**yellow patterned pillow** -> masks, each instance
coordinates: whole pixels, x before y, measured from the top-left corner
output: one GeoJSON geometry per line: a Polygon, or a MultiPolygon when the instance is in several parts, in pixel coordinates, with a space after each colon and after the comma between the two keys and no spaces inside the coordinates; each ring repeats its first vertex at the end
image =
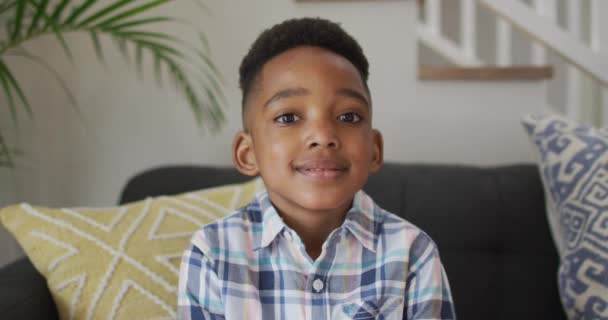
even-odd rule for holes
{"type": "Polygon", "coordinates": [[[3,224],[16,238],[34,265],[46,278],[61,319],[174,319],[176,315],[176,292],[181,254],[186,248],[193,232],[205,223],[223,216],[248,202],[263,186],[259,178],[246,183],[231,185],[182,194],[177,196],[152,198],[114,208],[77,208],[55,209],[22,204],[5,208],[0,211],[0,218],[3,224]]]}

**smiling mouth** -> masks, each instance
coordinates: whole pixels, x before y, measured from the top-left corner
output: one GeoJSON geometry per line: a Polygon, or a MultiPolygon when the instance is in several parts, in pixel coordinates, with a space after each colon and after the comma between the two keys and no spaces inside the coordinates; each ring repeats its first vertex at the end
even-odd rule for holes
{"type": "Polygon", "coordinates": [[[334,179],[339,177],[347,171],[348,167],[340,162],[332,160],[310,160],[300,163],[294,168],[299,172],[307,176],[312,178],[323,179],[334,179]]]}

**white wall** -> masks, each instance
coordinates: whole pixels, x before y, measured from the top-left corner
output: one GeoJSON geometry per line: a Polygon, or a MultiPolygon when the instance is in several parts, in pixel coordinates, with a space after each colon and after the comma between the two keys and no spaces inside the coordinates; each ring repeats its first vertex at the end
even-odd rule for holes
{"type": "MultiPolygon", "coordinates": [[[[15,175],[14,171],[4,168],[0,168],[0,208],[13,202],[16,198],[15,189],[14,187],[15,175]]],[[[20,249],[10,234],[0,226],[0,267],[18,257],[22,254],[20,249]]]]}
{"type": "MultiPolygon", "coordinates": [[[[113,205],[126,179],[138,171],[154,166],[179,163],[230,165],[230,141],[240,126],[240,96],[237,71],[240,60],[256,36],[264,29],[289,17],[302,16],[322,16],[342,23],[345,29],[359,40],[371,63],[370,85],[375,103],[374,124],[384,133],[387,161],[412,162],[456,163],[487,165],[532,161],[531,151],[518,120],[523,113],[539,109],[543,101],[539,82],[501,83],[426,83],[416,81],[415,0],[301,3],[290,0],[241,1],[231,0],[207,0],[213,15],[203,16],[190,1],[179,0],[166,7],[167,12],[201,24],[209,38],[215,61],[224,75],[228,105],[226,109],[228,122],[218,135],[200,134],[186,103],[168,85],[160,90],[152,78],[142,82],[135,76],[134,67],[126,65],[113,49],[106,52],[107,67],[97,63],[88,37],[73,36],[69,38],[76,46],[74,64],[69,64],[53,37],[30,44],[30,48],[43,55],[62,72],[80,102],[88,130],[85,130],[52,78],[41,69],[13,58],[11,64],[27,88],[36,113],[34,122],[23,121],[19,140],[27,153],[12,182],[7,179],[0,180],[0,190],[10,189],[13,197],[3,202],[24,201],[53,206],[98,205],[113,205]]],[[[6,122],[7,110],[0,108],[0,125],[6,122]]]]}

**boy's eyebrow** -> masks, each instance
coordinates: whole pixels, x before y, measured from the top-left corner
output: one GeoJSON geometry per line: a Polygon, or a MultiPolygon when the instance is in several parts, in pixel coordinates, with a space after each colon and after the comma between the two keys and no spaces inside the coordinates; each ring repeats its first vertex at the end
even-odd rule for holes
{"type": "Polygon", "coordinates": [[[348,97],[354,98],[361,101],[362,102],[367,106],[369,107],[369,103],[367,99],[364,95],[357,91],[352,89],[346,88],[341,88],[337,90],[337,94],[348,97]]]}
{"type": "Polygon", "coordinates": [[[272,103],[282,99],[294,96],[302,96],[310,94],[309,90],[306,89],[301,87],[297,87],[295,88],[289,88],[281,90],[276,93],[269,99],[267,101],[264,106],[265,107],[266,107],[272,103]]]}
{"type": "MultiPolygon", "coordinates": [[[[310,91],[304,88],[300,87],[294,88],[289,88],[281,90],[276,93],[269,99],[267,101],[264,106],[266,107],[272,103],[278,101],[278,100],[295,96],[302,96],[310,94],[310,91]]],[[[335,92],[339,95],[345,96],[359,100],[369,107],[369,102],[365,96],[359,92],[355,90],[347,88],[340,88],[335,92]]]]}

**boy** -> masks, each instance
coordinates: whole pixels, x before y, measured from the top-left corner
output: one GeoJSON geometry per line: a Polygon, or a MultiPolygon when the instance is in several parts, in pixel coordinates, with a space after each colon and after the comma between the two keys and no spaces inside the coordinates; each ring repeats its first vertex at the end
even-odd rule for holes
{"type": "Polygon", "coordinates": [[[247,205],[221,220],[208,224],[195,233],[182,259],[178,298],[178,314],[181,319],[455,319],[449,286],[434,243],[426,234],[411,224],[379,207],[361,190],[371,172],[377,171],[383,163],[383,144],[380,132],[372,128],[372,110],[370,93],[367,86],[368,63],[358,43],[336,24],[322,19],[304,18],[285,21],[263,32],[254,43],[242,62],[240,69],[240,83],[243,93],[243,130],[236,135],[233,144],[233,162],[241,173],[252,176],[260,175],[266,188],[247,205]]]}

